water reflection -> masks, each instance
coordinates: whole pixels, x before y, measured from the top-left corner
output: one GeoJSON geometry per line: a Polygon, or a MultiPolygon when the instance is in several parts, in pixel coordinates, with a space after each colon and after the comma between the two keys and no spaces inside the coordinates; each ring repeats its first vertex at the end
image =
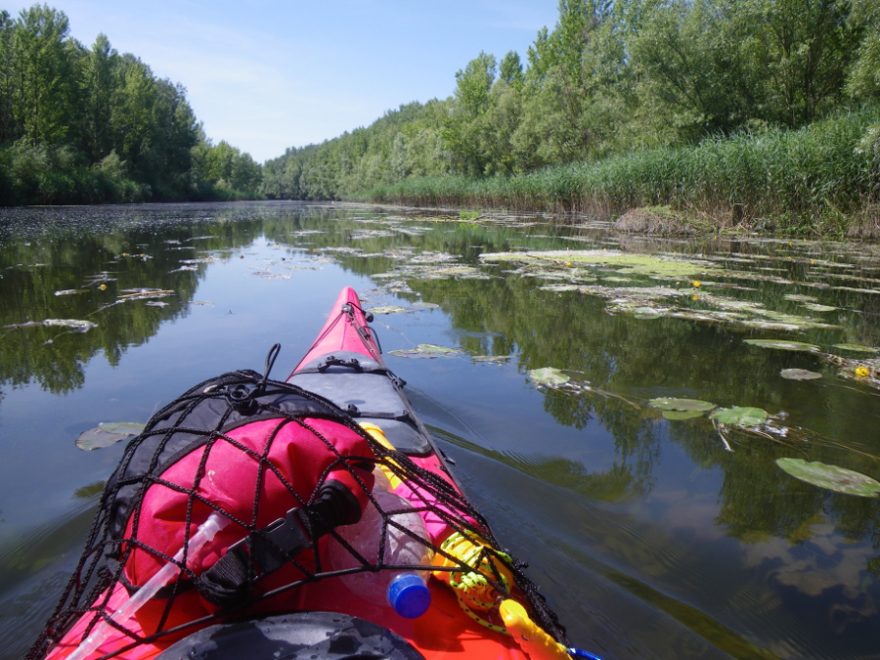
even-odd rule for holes
{"type": "MultiPolygon", "coordinates": [[[[877,353],[858,358],[833,348],[842,343],[880,346],[880,257],[875,247],[782,241],[619,239],[594,224],[547,224],[546,219],[486,215],[479,223],[462,222],[456,213],[384,211],[372,208],[267,204],[17,211],[0,244],[0,363],[0,430],[7,459],[0,482],[34,480],[50,461],[58,464],[57,497],[32,510],[37,521],[55,520],[94,496],[113,459],[80,455],[65,438],[99,421],[136,420],[198,378],[241,365],[277,338],[298,341],[294,354],[310,340],[341,283],[355,282],[368,294],[369,304],[405,307],[408,313],[376,317],[387,351],[431,342],[460,350],[448,357],[415,361],[391,356],[392,368],[426,392],[416,403],[443,431],[464,420],[467,432],[443,440],[481,461],[461,460],[459,469],[491,521],[531,512],[529,525],[501,524],[512,549],[525,548],[551,584],[551,598],[595,619],[603,613],[576,603],[571,582],[553,571],[556,547],[578,578],[613,599],[637,602],[658,616],[650,633],[624,618],[599,630],[589,621],[563,617],[575,636],[605,635],[607,656],[651,655],[663,634],[682,626],[699,639],[698,653],[804,655],[873,653],[880,614],[880,502],[831,492],[788,477],[774,463],[780,457],[801,457],[880,477],[880,398],[870,382],[840,376],[849,363],[827,359],[876,361],[877,353]],[[481,260],[486,253],[598,248],[652,254],[651,259],[699,259],[712,269],[684,277],[567,259],[539,267],[481,260]],[[654,397],[694,397],[725,406],[755,406],[774,414],[786,433],[772,436],[734,427],[723,432],[706,416],[669,422],[647,403],[654,397]],[[635,291],[661,288],[673,291],[662,305],[678,314],[648,314],[629,304],[635,291]],[[577,389],[535,388],[527,372],[546,367],[561,369],[581,386],[577,389]],[[816,343],[823,354],[769,350],[744,343],[747,338],[774,338],[816,343]],[[57,326],[10,327],[45,319],[81,319],[98,325],[84,333],[57,326]],[[785,381],[781,369],[808,368],[824,376],[818,381],[785,381]],[[757,315],[776,323],[812,322],[793,331],[750,324],[757,315]],[[36,426],[23,420],[24,402],[44,413],[36,426]],[[13,438],[27,438],[43,457],[30,456],[13,438]],[[441,402],[446,412],[432,414],[430,400],[441,402]],[[124,366],[126,355],[149,375],[124,366]],[[161,364],[149,345],[162,343],[161,364]],[[202,301],[215,307],[198,315],[202,301]]],[[[3,545],[27,524],[0,520],[0,557],[16,557],[33,549],[3,545]]],[[[10,485],[2,509],[27,508],[10,485]]],[[[13,573],[12,560],[0,568],[0,579],[13,573]]],[[[686,648],[683,638],[668,648],[686,648]]]]}

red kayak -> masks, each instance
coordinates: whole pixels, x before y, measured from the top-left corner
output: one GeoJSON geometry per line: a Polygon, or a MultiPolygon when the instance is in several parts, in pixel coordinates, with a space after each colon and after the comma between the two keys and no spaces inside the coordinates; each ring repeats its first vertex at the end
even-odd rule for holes
{"type": "Polygon", "coordinates": [[[404,393],[404,383],[387,369],[375,334],[353,288],[343,289],[315,342],[285,382],[268,378],[278,347],[272,347],[264,374],[248,370],[228,373],[195,386],[159,411],[131,443],[106,487],[95,524],[78,567],[30,656],[87,658],[376,657],[570,658],[561,626],[517,564],[499,548],[486,522],[467,500],[404,393]]]}

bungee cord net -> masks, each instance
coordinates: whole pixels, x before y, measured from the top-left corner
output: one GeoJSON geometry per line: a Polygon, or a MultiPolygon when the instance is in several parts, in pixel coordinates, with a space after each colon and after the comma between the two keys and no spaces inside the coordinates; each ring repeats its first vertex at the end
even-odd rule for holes
{"type": "Polygon", "coordinates": [[[129,444],[105,488],[82,554],[49,621],[29,652],[29,658],[64,657],[90,650],[90,657],[115,657],[147,645],[163,648],[205,626],[283,612],[312,610],[336,593],[345,605],[356,601],[366,582],[383,572],[419,569],[450,585],[464,610],[485,627],[501,631],[496,604],[511,595],[527,605],[532,619],[559,641],[565,641],[565,631],[519,563],[501,551],[486,522],[445,474],[425,469],[405,453],[390,446],[376,427],[366,429],[330,401],[290,384],[250,371],[237,371],[198,384],[158,412],[129,444]],[[425,546],[419,562],[403,561],[391,548],[392,540],[425,546]],[[370,516],[374,526],[359,535],[357,530],[370,516]],[[407,523],[415,515],[424,522],[422,529],[407,523]],[[399,494],[395,499],[382,494],[388,490],[399,494]]]}

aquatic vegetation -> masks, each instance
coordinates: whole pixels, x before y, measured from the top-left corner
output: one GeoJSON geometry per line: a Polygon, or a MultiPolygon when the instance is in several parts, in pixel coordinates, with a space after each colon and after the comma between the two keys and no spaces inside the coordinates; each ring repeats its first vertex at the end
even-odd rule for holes
{"type": "Polygon", "coordinates": [[[874,355],[880,352],[880,348],[866,346],[858,344],[846,343],[842,343],[840,344],[834,344],[833,347],[843,351],[868,355],[874,355]]]}
{"type": "Polygon", "coordinates": [[[399,357],[416,358],[428,358],[451,357],[460,355],[464,352],[459,349],[453,348],[427,343],[422,343],[413,348],[407,349],[397,349],[388,351],[388,354],[399,357]]]}
{"type": "Polygon", "coordinates": [[[404,307],[395,305],[386,305],[382,306],[369,307],[366,311],[375,315],[386,315],[406,313],[412,310],[410,310],[404,307]]]}
{"type": "Polygon", "coordinates": [[[497,364],[504,364],[510,361],[510,355],[474,355],[471,358],[474,363],[497,364]]]}
{"type": "Polygon", "coordinates": [[[840,493],[862,497],[877,497],[880,492],[880,482],[868,476],[858,472],[837,466],[815,461],[809,462],[799,458],[784,457],[776,460],[776,464],[789,475],[817,487],[840,493]]]}
{"type": "Polygon", "coordinates": [[[780,376],[785,379],[790,380],[804,381],[809,380],[815,380],[823,378],[821,373],[820,373],[804,369],[791,368],[780,370],[780,376]]]}
{"type": "Polygon", "coordinates": [[[714,409],[716,404],[709,402],[696,399],[661,397],[652,399],[648,402],[650,406],[661,411],[664,418],[672,420],[685,420],[700,417],[705,413],[714,409]]]}
{"type": "Polygon", "coordinates": [[[76,447],[85,451],[89,451],[110,446],[119,442],[136,436],[142,432],[145,427],[144,423],[128,422],[102,422],[96,426],[81,433],[75,442],[76,447]]]}
{"type": "Polygon", "coordinates": [[[821,348],[815,345],[802,342],[777,339],[745,339],[744,343],[758,347],[795,352],[821,352],[821,348]]]}
{"type": "Polygon", "coordinates": [[[718,267],[706,261],[676,257],[626,253],[613,250],[574,250],[570,251],[536,251],[489,253],[481,254],[480,259],[487,263],[518,263],[536,266],[544,266],[553,265],[564,268],[581,267],[615,267],[618,273],[630,273],[640,275],[652,275],[675,279],[686,279],[696,274],[714,272],[718,267]]]}
{"type": "Polygon", "coordinates": [[[719,424],[742,427],[756,427],[766,422],[769,416],[767,412],[761,408],[733,406],[728,408],[718,408],[710,414],[710,418],[718,422],[719,424]]]}
{"type": "Polygon", "coordinates": [[[558,387],[571,381],[571,378],[560,370],[553,367],[546,367],[544,368],[533,369],[528,372],[529,377],[535,385],[546,387],[558,387]]]}
{"type": "Polygon", "coordinates": [[[176,292],[172,290],[153,288],[132,288],[120,290],[117,300],[117,302],[163,298],[176,295],[176,292]]]}
{"type": "Polygon", "coordinates": [[[77,319],[45,319],[41,321],[31,321],[5,325],[4,328],[9,329],[35,327],[62,327],[77,333],[85,333],[97,327],[96,323],[90,321],[77,319]]]}

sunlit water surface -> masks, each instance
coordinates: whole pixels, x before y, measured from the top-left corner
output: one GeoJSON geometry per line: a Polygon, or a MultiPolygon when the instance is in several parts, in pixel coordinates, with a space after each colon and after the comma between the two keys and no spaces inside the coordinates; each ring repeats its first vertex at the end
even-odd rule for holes
{"type": "Polygon", "coordinates": [[[407,381],[415,407],[455,463],[455,474],[505,546],[530,565],[529,571],[568,628],[572,642],[609,658],[746,657],[876,657],[880,652],[880,500],[816,487],[779,469],[777,458],[805,459],[880,479],[880,402],[877,375],[880,335],[880,251],[877,246],[770,240],[624,238],[587,219],[486,214],[472,221],[451,213],[289,203],[0,210],[0,656],[20,657],[40,631],[78,555],[103,484],[122,447],[83,451],[73,444],[79,433],[104,421],[144,421],[163,404],[198,381],[234,368],[261,368],[267,350],[276,340],[284,345],[274,376],[283,378],[314,337],[342,285],[354,285],[375,314],[389,366],[407,381]],[[717,417],[718,408],[759,407],[768,417],[740,424],[717,417]],[[711,411],[662,410],[661,397],[705,400],[711,411]],[[455,350],[429,359],[412,351],[424,343],[455,350]],[[783,378],[784,368],[813,371],[813,381],[783,378]],[[754,339],[794,341],[773,347],[745,342],[754,339]]]}

